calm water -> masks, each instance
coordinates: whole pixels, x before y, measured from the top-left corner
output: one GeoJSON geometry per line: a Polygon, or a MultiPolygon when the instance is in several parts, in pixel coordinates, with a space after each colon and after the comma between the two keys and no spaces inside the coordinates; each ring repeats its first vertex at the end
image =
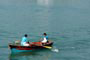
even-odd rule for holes
{"type": "Polygon", "coordinates": [[[0,59],[5,60],[90,60],[90,0],[0,0],[0,59]],[[54,41],[54,47],[58,49],[59,51],[60,52],[56,52],[51,50],[37,51],[28,53],[12,54],[11,54],[9,49],[8,48],[8,43],[13,42],[16,40],[20,40],[22,36],[26,33],[29,34],[29,39],[31,42],[39,40],[41,37],[43,32],[45,32],[49,35],[50,39],[54,41]]]}

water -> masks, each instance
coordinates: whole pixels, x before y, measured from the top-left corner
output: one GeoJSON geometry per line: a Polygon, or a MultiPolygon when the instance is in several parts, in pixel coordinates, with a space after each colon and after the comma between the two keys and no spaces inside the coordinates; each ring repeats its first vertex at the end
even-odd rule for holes
{"type": "Polygon", "coordinates": [[[90,40],[90,0],[0,0],[0,59],[5,60],[40,60],[90,60],[90,40]],[[36,41],[40,39],[43,33],[44,32],[45,32],[49,35],[50,39],[54,41],[54,48],[55,46],[56,50],[50,50],[38,51],[29,53],[11,54],[9,49],[8,48],[8,43],[13,42],[16,40],[20,40],[22,36],[26,33],[29,34],[29,39],[31,42],[36,41]]]}

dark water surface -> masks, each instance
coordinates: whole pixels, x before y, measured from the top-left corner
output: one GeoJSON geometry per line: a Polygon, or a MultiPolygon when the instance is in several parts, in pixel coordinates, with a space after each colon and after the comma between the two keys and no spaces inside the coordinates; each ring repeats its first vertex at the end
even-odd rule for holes
{"type": "Polygon", "coordinates": [[[0,59],[3,60],[90,60],[90,0],[0,0],[0,59]],[[54,41],[54,47],[55,47],[60,51],[56,52],[55,52],[51,50],[37,51],[28,53],[12,54],[11,54],[9,49],[8,48],[8,43],[12,42],[16,40],[20,40],[22,36],[26,33],[29,34],[29,39],[31,42],[39,40],[41,37],[43,32],[45,32],[49,35],[50,39],[54,41]]]}

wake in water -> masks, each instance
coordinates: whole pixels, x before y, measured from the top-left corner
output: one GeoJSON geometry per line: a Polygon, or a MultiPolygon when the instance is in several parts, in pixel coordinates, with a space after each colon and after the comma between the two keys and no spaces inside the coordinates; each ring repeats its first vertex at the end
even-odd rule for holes
{"type": "Polygon", "coordinates": [[[60,52],[58,51],[60,50],[55,47],[54,47],[50,50],[57,53],[60,52]]]}

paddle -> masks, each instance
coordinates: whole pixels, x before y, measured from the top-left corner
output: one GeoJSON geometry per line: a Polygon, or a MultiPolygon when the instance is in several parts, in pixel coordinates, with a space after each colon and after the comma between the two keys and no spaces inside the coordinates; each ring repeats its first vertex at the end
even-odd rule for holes
{"type": "Polygon", "coordinates": [[[52,47],[48,46],[42,46],[49,49],[52,49],[52,47]]]}

